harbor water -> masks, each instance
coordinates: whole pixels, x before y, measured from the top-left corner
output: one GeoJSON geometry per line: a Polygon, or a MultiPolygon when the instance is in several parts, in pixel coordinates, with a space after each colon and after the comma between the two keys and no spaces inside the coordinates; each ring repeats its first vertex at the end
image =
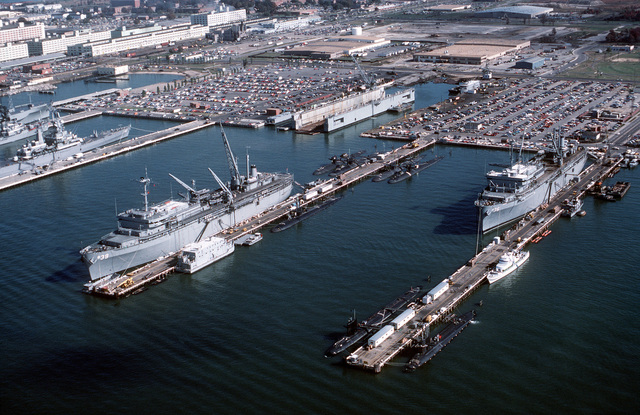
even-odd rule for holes
{"type": "MultiPolygon", "coordinates": [[[[0,193],[0,257],[4,266],[0,282],[0,412],[8,414],[261,413],[361,414],[434,413],[637,413],[640,408],[637,367],[640,350],[640,324],[632,311],[640,299],[638,236],[640,232],[640,170],[624,170],[614,179],[633,182],[624,200],[611,203],[586,198],[587,216],[558,220],[549,236],[530,248],[531,258],[521,269],[492,286],[484,285],[458,310],[463,313],[483,300],[476,321],[430,362],[411,374],[402,373],[402,365],[389,365],[378,375],[342,366],[339,359],[324,359],[323,352],[340,334],[353,308],[361,320],[415,284],[431,288],[474,256],[476,245],[476,215],[473,202],[484,186],[489,162],[507,163],[507,151],[438,146],[423,153],[430,159],[440,154],[446,158],[409,180],[395,185],[366,181],[345,192],[343,200],[293,228],[275,235],[265,230],[263,240],[252,247],[238,247],[234,254],[193,275],[175,275],[139,295],[115,301],[87,296],[79,292],[88,278],[77,251],[115,228],[115,212],[142,205],[141,188],[135,179],[147,172],[152,181],[148,198],[156,203],[184,190],[168,176],[168,172],[199,188],[216,186],[206,167],[226,178],[229,173],[218,127],[213,127],[0,193]]],[[[359,133],[394,118],[388,114],[328,135],[310,136],[272,130],[225,129],[242,169],[246,150],[260,171],[291,171],[301,184],[317,178],[311,172],[334,154],[397,147],[399,143],[361,138],[359,133]]],[[[448,85],[418,85],[418,107],[438,101],[448,85]]],[[[79,132],[112,128],[126,119],[102,117],[76,123],[79,132]]],[[[141,129],[167,128],[146,120],[141,129]]],[[[392,362],[405,363],[409,356],[400,356],[392,362]]]]}

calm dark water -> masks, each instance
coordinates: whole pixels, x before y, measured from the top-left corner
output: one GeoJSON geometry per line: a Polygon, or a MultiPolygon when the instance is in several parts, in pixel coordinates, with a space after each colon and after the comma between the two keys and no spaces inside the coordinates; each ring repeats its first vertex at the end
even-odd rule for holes
{"type": "MultiPolygon", "coordinates": [[[[475,254],[475,216],[472,201],[484,185],[486,163],[507,161],[507,153],[439,146],[432,151],[446,158],[410,181],[396,184],[364,182],[347,192],[342,201],[291,230],[276,234],[266,232],[264,240],[191,276],[177,275],[139,295],[115,302],[81,295],[79,291],[87,278],[77,250],[115,228],[115,211],[141,205],[140,186],[133,180],[147,169],[154,182],[150,200],[159,201],[177,193],[178,185],[170,181],[169,172],[184,180],[196,179],[196,187],[214,186],[206,167],[226,177],[227,168],[219,131],[212,128],[1,193],[0,254],[5,269],[0,280],[0,392],[1,412],[13,414],[126,413],[424,413],[638,413],[640,324],[633,311],[640,298],[640,286],[637,275],[640,194],[637,187],[638,170],[621,172],[615,179],[635,182],[623,201],[608,204],[586,199],[587,217],[558,221],[545,241],[531,247],[531,258],[521,270],[492,287],[484,286],[459,311],[465,311],[483,299],[477,321],[433,360],[414,374],[403,374],[400,366],[387,366],[379,376],[346,368],[322,355],[355,307],[363,318],[412,285],[442,280],[475,254]]],[[[327,136],[305,136],[268,130],[228,129],[227,134],[242,165],[246,146],[261,171],[293,171],[299,183],[313,180],[312,171],[334,154],[399,144],[360,138],[358,133],[392,117],[385,116],[327,136]]],[[[420,107],[439,100],[446,86],[423,85],[418,92],[420,107]]],[[[78,129],[105,129],[113,119],[107,117],[78,123],[78,129]]]]}

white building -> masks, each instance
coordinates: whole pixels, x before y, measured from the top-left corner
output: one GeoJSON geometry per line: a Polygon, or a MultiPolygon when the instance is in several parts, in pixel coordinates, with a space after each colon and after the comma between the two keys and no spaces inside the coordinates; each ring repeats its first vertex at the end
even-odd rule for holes
{"type": "Polygon", "coordinates": [[[17,26],[4,27],[0,28],[0,44],[3,43],[14,42],[45,38],[45,25],[40,23],[33,25],[29,25],[25,26],[23,22],[19,22],[17,26]]]}
{"type": "Polygon", "coordinates": [[[246,9],[239,9],[241,10],[236,10],[220,12],[215,12],[191,15],[191,25],[200,25],[210,27],[218,26],[246,20],[246,9]]]}
{"type": "Polygon", "coordinates": [[[198,25],[177,25],[148,33],[126,36],[118,38],[79,45],[73,45],[68,47],[68,54],[72,56],[86,55],[89,56],[98,56],[118,53],[124,51],[156,46],[165,43],[203,38],[209,31],[209,27],[198,25]]]}
{"type": "Polygon", "coordinates": [[[26,43],[16,44],[8,43],[5,45],[0,47],[0,62],[8,61],[13,60],[20,59],[28,57],[28,48],[26,43]]]}
{"type": "Polygon", "coordinates": [[[111,31],[101,31],[97,32],[87,31],[75,31],[73,35],[69,36],[63,35],[59,37],[31,41],[27,42],[30,56],[43,55],[60,52],[66,53],[69,46],[111,39],[111,31]]]}

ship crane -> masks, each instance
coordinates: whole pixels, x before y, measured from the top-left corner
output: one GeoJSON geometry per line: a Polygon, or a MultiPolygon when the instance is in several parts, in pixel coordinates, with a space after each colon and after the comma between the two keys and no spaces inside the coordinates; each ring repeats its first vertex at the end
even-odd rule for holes
{"type": "Polygon", "coordinates": [[[231,202],[233,201],[233,194],[228,188],[210,168],[208,168],[208,169],[213,176],[216,181],[224,192],[228,197],[230,203],[231,202]]]}
{"type": "Polygon", "coordinates": [[[171,177],[187,190],[189,191],[190,199],[193,200],[198,200],[202,195],[207,193],[209,189],[203,189],[199,191],[196,190],[179,179],[173,175],[169,173],[170,178],[171,177]]]}
{"type": "Polygon", "coordinates": [[[357,68],[360,73],[363,80],[365,84],[366,88],[371,88],[375,86],[375,80],[368,75],[367,74],[362,68],[359,63],[355,55],[351,55],[352,58],[357,68]]]}
{"type": "Polygon", "coordinates": [[[231,190],[236,190],[240,186],[241,180],[240,173],[238,168],[237,163],[234,157],[227,138],[223,128],[222,123],[220,126],[225,150],[229,167],[231,179],[231,190]]]}

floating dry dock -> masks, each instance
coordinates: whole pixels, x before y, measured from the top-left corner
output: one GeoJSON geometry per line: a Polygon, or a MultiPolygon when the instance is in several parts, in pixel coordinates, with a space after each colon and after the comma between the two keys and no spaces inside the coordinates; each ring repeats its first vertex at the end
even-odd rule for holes
{"type": "Polygon", "coordinates": [[[346,357],[346,364],[379,373],[383,366],[405,349],[417,345],[426,330],[440,321],[457,307],[485,281],[487,272],[495,265],[503,254],[512,249],[520,250],[535,238],[548,235],[548,226],[561,216],[561,202],[570,196],[581,197],[598,181],[610,176],[620,163],[622,159],[615,159],[602,163],[593,164],[581,174],[579,180],[556,194],[549,204],[542,206],[503,234],[503,239],[498,238],[451,275],[445,279],[428,292],[423,294],[422,300],[414,303],[407,309],[412,316],[410,319],[403,319],[400,324],[385,326],[362,346],[346,357]]]}

